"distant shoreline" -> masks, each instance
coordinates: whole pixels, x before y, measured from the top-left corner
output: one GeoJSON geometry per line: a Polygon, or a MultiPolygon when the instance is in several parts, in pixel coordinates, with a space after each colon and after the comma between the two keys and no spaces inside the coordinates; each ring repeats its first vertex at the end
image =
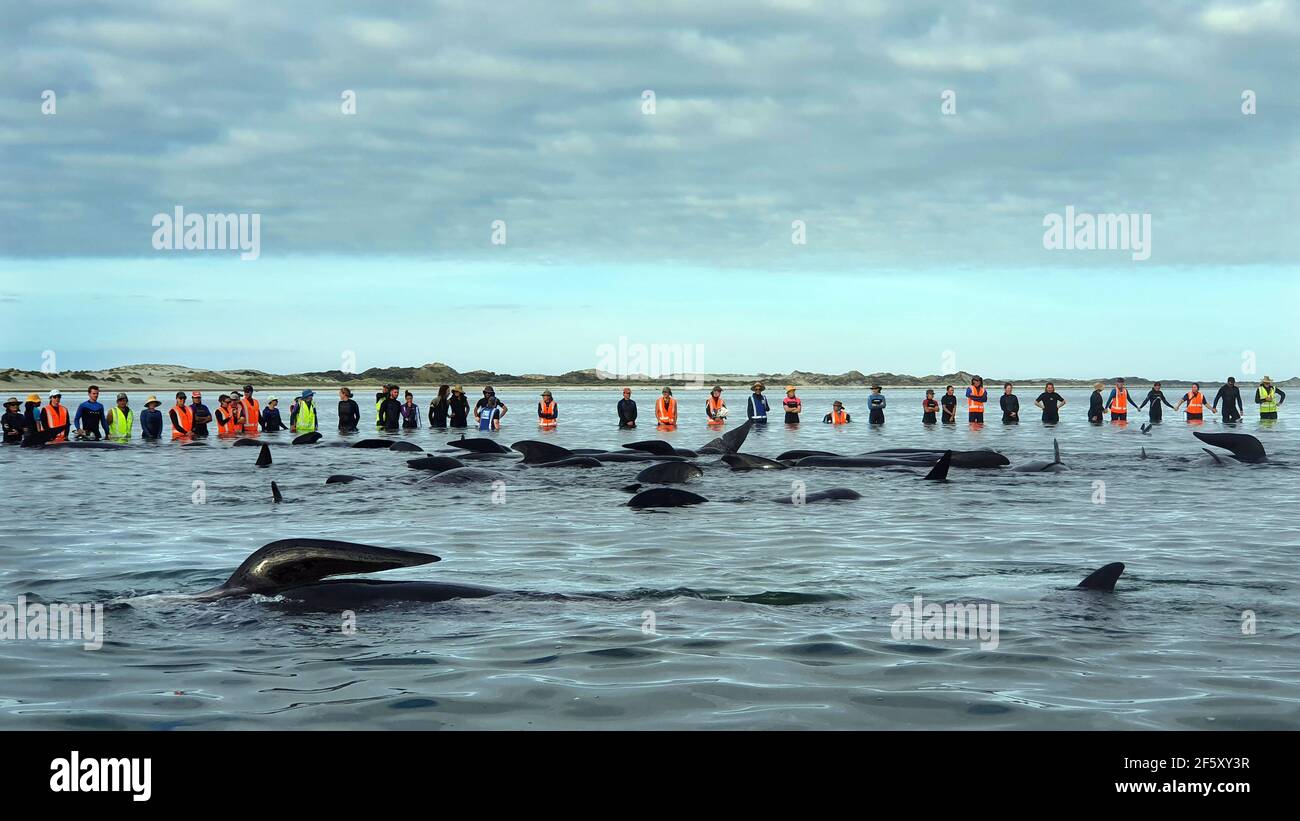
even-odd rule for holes
{"type": "MultiPolygon", "coordinates": [[[[866,374],[856,371],[835,375],[798,371],[788,374],[719,374],[650,378],[607,378],[593,369],[557,375],[528,374],[518,375],[478,370],[461,373],[439,362],[412,368],[372,368],[357,374],[332,371],[279,375],[253,370],[214,371],[177,365],[143,364],[97,370],[65,371],[53,373],[13,369],[0,370],[0,392],[45,394],[52,389],[78,394],[94,383],[106,394],[121,391],[167,394],[180,390],[222,393],[250,383],[259,394],[276,392],[297,393],[309,388],[319,392],[333,392],[342,387],[349,387],[362,399],[386,383],[422,392],[435,392],[441,384],[462,385],[468,393],[477,393],[487,384],[511,392],[521,390],[619,391],[624,387],[657,393],[665,384],[677,391],[706,391],[717,383],[728,391],[748,391],[755,381],[763,381],[767,392],[783,393],[788,383],[802,390],[825,389],[868,389],[876,382],[888,390],[927,389],[943,390],[948,384],[961,388],[970,384],[971,374],[962,370],[954,374],[917,376],[887,373],[866,374]]],[[[985,384],[997,393],[1004,382],[1037,388],[1048,382],[1047,378],[1008,379],[985,377],[985,384]]],[[[1052,379],[1057,388],[1091,388],[1097,380],[1110,387],[1115,377],[1100,379],[1052,379]]],[[[1126,375],[1126,383],[1135,390],[1148,388],[1155,380],[1126,375]]],[[[1193,380],[1161,379],[1162,386],[1177,390],[1191,385],[1193,380]]],[[[1275,379],[1273,383],[1284,388],[1300,385],[1300,378],[1275,379]]],[[[1224,384],[1220,379],[1200,381],[1203,390],[1224,384]]],[[[1244,388],[1256,386],[1258,381],[1242,378],[1237,383],[1244,388]]]]}

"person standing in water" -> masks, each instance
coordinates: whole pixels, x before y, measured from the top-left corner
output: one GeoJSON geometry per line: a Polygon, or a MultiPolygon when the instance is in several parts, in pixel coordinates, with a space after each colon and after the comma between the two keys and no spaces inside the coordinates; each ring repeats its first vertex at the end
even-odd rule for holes
{"type": "Polygon", "coordinates": [[[397,385],[389,385],[387,396],[380,403],[379,411],[382,428],[386,431],[396,431],[400,428],[402,419],[402,404],[398,397],[400,389],[397,385]]]}
{"type": "Polygon", "coordinates": [[[479,422],[478,429],[481,431],[500,430],[501,413],[499,403],[495,395],[489,395],[477,411],[477,417],[479,422]]]}
{"type": "Polygon", "coordinates": [[[715,385],[711,391],[710,395],[706,400],[706,413],[709,426],[719,426],[725,423],[725,419],[728,412],[724,401],[721,396],[722,390],[721,386],[715,385]]]}
{"type": "Polygon", "coordinates": [[[446,428],[448,424],[448,416],[450,408],[450,385],[442,384],[439,388],[436,396],[430,404],[428,414],[430,428],[446,428]]]}
{"type": "Polygon", "coordinates": [[[872,393],[868,396],[869,419],[869,424],[876,425],[884,424],[885,420],[885,410],[887,402],[883,394],[883,389],[881,385],[876,384],[872,386],[872,393]]]}
{"type": "Polygon", "coordinates": [[[756,423],[766,423],[768,413],[770,409],[769,403],[763,394],[765,387],[762,383],[756,382],[751,389],[752,393],[747,402],[747,418],[756,423]]]}
{"type": "MultiPolygon", "coordinates": [[[[483,392],[483,397],[477,402],[474,410],[477,415],[482,408],[488,405],[489,401],[496,396],[494,388],[489,385],[484,387],[483,392]]],[[[498,420],[503,419],[504,415],[509,411],[504,402],[498,399],[496,406],[498,413],[498,420]]]]}
{"type": "Polygon", "coordinates": [[[1019,400],[1013,392],[1013,383],[1007,382],[1004,385],[1004,393],[999,399],[999,403],[1002,414],[1002,420],[1004,424],[1018,424],[1019,418],[1019,400]]]}
{"type": "MultiPolygon", "coordinates": [[[[231,406],[231,397],[221,393],[218,397],[218,407],[212,412],[217,428],[218,437],[230,438],[233,434],[231,406]]],[[[242,425],[238,430],[242,434],[242,425]]]]}
{"type": "Polygon", "coordinates": [[[0,425],[3,429],[3,444],[20,444],[26,427],[26,421],[24,415],[20,412],[21,402],[17,397],[11,397],[4,404],[4,411],[3,416],[0,420],[0,425]]]}
{"type": "Polygon", "coordinates": [[[662,391],[660,398],[656,400],[656,417],[658,430],[674,430],[677,424],[678,416],[677,400],[673,397],[671,387],[665,386],[662,391]]]}
{"type": "Polygon", "coordinates": [[[537,413],[539,421],[539,428],[545,430],[554,429],[558,423],[558,404],[554,400],[551,391],[547,389],[542,392],[537,408],[537,413]]]}
{"type": "Polygon", "coordinates": [[[1066,401],[1063,396],[1056,392],[1054,383],[1048,382],[1045,386],[1044,390],[1035,401],[1035,405],[1042,410],[1042,423],[1055,424],[1059,422],[1059,408],[1065,405],[1066,401]]]}
{"type": "MultiPolygon", "coordinates": [[[[1180,400],[1174,408],[1175,413],[1185,404],[1187,404],[1186,421],[1193,422],[1203,421],[1203,414],[1207,401],[1200,389],[1199,383],[1193,383],[1192,388],[1180,400]]],[[[1211,413],[1216,412],[1211,407],[1211,413]]]]}
{"type": "Polygon", "coordinates": [[[404,394],[404,402],[401,407],[402,429],[416,429],[419,427],[420,411],[418,404],[414,402],[411,390],[406,390],[404,394]]]}
{"type": "Polygon", "coordinates": [[[213,421],[210,409],[203,403],[201,390],[192,391],[190,408],[192,415],[192,436],[196,438],[206,438],[209,434],[207,424],[213,421]]]}
{"type": "Polygon", "coordinates": [[[456,385],[452,390],[448,405],[449,418],[449,428],[467,428],[467,421],[470,410],[468,400],[461,385],[456,385]]]}
{"type": "Polygon", "coordinates": [[[936,417],[940,407],[939,403],[934,397],[934,389],[927,389],[922,403],[923,411],[923,416],[922,421],[923,425],[932,425],[936,423],[936,417]]]}
{"type": "Polygon", "coordinates": [[[92,438],[99,441],[102,435],[107,437],[109,433],[104,407],[98,400],[100,389],[94,385],[90,385],[87,392],[88,398],[79,405],[74,416],[73,425],[78,439],[92,438]]]}
{"type": "Polygon", "coordinates": [[[802,410],[802,403],[796,394],[796,386],[792,385],[788,385],[786,389],[786,395],[783,401],[783,406],[785,415],[784,420],[786,424],[798,424],[802,410]]]}
{"type": "MultiPolygon", "coordinates": [[[[283,423],[280,410],[278,406],[278,396],[269,396],[266,407],[260,411],[259,415],[261,428],[265,432],[276,432],[289,429],[283,423]]],[[[239,403],[236,402],[231,404],[237,414],[239,403]]]]}
{"type": "Polygon", "coordinates": [[[622,398],[617,405],[617,413],[619,421],[618,429],[631,429],[636,427],[637,411],[637,406],[635,401],[631,398],[632,392],[630,388],[625,387],[622,391],[622,398]]]}
{"type": "Polygon", "coordinates": [[[1103,421],[1104,411],[1104,401],[1101,392],[1105,384],[1101,382],[1097,382],[1093,384],[1094,390],[1090,397],[1090,401],[1088,413],[1088,420],[1092,423],[1099,424],[1103,421]]]}
{"type": "Polygon", "coordinates": [[[837,425],[846,424],[851,422],[850,416],[844,407],[841,401],[835,400],[833,403],[832,411],[824,416],[823,423],[827,423],[837,425]]]}
{"type": "Polygon", "coordinates": [[[1255,402],[1259,407],[1261,420],[1276,420],[1278,416],[1278,411],[1285,398],[1285,393],[1279,388],[1274,387],[1272,380],[1269,376],[1264,376],[1261,380],[1255,393],[1255,402]]]}
{"type": "Polygon", "coordinates": [[[956,417],[957,399],[954,386],[948,385],[944,396],[939,400],[942,408],[942,423],[947,424],[956,424],[956,417]]]}
{"type": "Polygon", "coordinates": [[[984,423],[984,406],[988,399],[988,395],[981,376],[977,375],[971,379],[971,387],[967,388],[965,394],[968,406],[968,423],[984,423]]]}
{"type": "Polygon", "coordinates": [[[1150,403],[1149,420],[1151,424],[1158,424],[1162,422],[1162,404],[1174,410],[1174,405],[1168,402],[1161,389],[1161,382],[1157,381],[1152,386],[1146,397],[1138,407],[1139,411],[1150,403]]]}
{"type": "Polygon", "coordinates": [[[385,385],[381,390],[376,392],[375,397],[376,422],[375,423],[376,428],[382,430],[385,426],[383,414],[383,407],[384,403],[388,397],[389,386],[385,385]]]}
{"type": "Polygon", "coordinates": [[[183,391],[178,391],[175,396],[176,402],[169,412],[170,421],[172,426],[172,440],[191,439],[193,413],[185,403],[185,395],[183,391]]]}
{"type": "Polygon", "coordinates": [[[163,432],[163,415],[159,409],[161,402],[154,395],[150,395],[145,402],[145,410],[141,412],[140,422],[142,440],[160,440],[163,432]]]}
{"type": "Polygon", "coordinates": [[[1111,414],[1111,422],[1126,421],[1131,398],[1123,377],[1115,379],[1115,385],[1107,398],[1106,409],[1111,414]]]}
{"type": "Polygon", "coordinates": [[[348,387],[342,387],[338,393],[339,398],[338,407],[338,429],[340,433],[350,433],[357,432],[360,420],[358,403],[353,398],[353,392],[348,387]]]}
{"type": "Polygon", "coordinates": [[[1211,407],[1218,412],[1220,401],[1224,402],[1221,416],[1221,420],[1225,423],[1239,422],[1245,409],[1234,377],[1228,377],[1225,385],[1221,386],[1217,392],[1211,407]]]}
{"type": "Polygon", "coordinates": [[[317,416],[313,398],[315,392],[310,389],[305,389],[301,393],[295,408],[291,413],[290,424],[290,431],[302,434],[317,431],[317,416]]]}

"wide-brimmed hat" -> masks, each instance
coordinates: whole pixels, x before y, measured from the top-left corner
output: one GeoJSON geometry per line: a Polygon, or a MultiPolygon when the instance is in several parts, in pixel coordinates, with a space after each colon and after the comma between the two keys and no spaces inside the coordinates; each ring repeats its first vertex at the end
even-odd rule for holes
{"type": "Polygon", "coordinates": [[[541,396],[552,396],[551,390],[547,389],[541,393],[541,396]]]}
{"type": "Polygon", "coordinates": [[[10,397],[4,402],[4,406],[7,407],[11,405],[19,405],[22,403],[15,397],[10,397]]]}
{"type": "Polygon", "coordinates": [[[314,391],[310,389],[305,389],[300,393],[300,398],[310,398],[314,395],[314,391]]]}
{"type": "Polygon", "coordinates": [[[39,403],[40,399],[39,395],[35,393],[32,393],[27,396],[26,401],[39,403]]]}
{"type": "Polygon", "coordinates": [[[459,393],[463,393],[463,386],[458,384],[452,388],[452,392],[459,393]]]}
{"type": "Polygon", "coordinates": [[[766,388],[761,382],[755,382],[750,389],[753,391],[758,391],[760,392],[766,388]]]}
{"type": "Polygon", "coordinates": [[[1260,384],[1267,384],[1271,385],[1272,381],[1271,377],[1265,376],[1260,379],[1260,384]]]}
{"type": "Polygon", "coordinates": [[[155,395],[150,395],[144,403],[146,407],[153,405],[160,405],[161,403],[156,397],[155,395]]]}
{"type": "Polygon", "coordinates": [[[796,386],[792,385],[787,385],[785,389],[787,393],[788,392],[793,392],[797,390],[796,386]]]}

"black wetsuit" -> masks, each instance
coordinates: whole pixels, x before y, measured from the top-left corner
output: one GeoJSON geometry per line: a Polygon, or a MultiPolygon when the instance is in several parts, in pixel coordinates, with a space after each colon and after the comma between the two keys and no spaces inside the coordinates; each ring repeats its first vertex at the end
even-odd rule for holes
{"type": "Polygon", "coordinates": [[[1221,400],[1223,401],[1223,407],[1221,419],[1224,422],[1231,422],[1240,421],[1244,407],[1241,400],[1240,391],[1237,386],[1225,384],[1219,388],[1215,396],[1212,406],[1217,409],[1221,400]]]}
{"type": "Polygon", "coordinates": [[[428,416],[430,427],[437,428],[446,428],[448,424],[448,412],[450,408],[450,404],[447,397],[436,397],[431,403],[429,407],[428,416]]]}
{"type": "Polygon", "coordinates": [[[17,444],[21,442],[26,423],[24,415],[13,411],[5,411],[0,420],[0,426],[3,430],[3,444],[17,444]]]}
{"type": "Polygon", "coordinates": [[[955,424],[956,420],[955,415],[957,403],[957,396],[944,394],[939,401],[943,408],[942,422],[946,424],[955,424]]]}
{"type": "Polygon", "coordinates": [[[467,398],[462,394],[458,396],[454,395],[449,401],[448,406],[450,414],[449,427],[454,428],[466,428],[469,411],[469,406],[467,398]]]}
{"type": "Polygon", "coordinates": [[[1088,418],[1090,422],[1099,423],[1103,421],[1104,411],[1104,401],[1100,390],[1095,390],[1090,397],[1090,403],[1088,413],[1088,418]]]}
{"type": "Polygon", "coordinates": [[[1059,413],[1058,406],[1066,400],[1058,393],[1053,391],[1051,392],[1043,392],[1037,397],[1035,401],[1043,405],[1042,416],[1042,422],[1054,424],[1059,422],[1059,413]]]}
{"type": "Polygon", "coordinates": [[[378,420],[382,423],[382,427],[386,430],[391,431],[395,431],[399,429],[402,419],[402,402],[392,398],[387,398],[382,401],[379,409],[378,420]]]}
{"type": "Polygon", "coordinates": [[[338,406],[338,427],[339,431],[345,433],[356,432],[360,419],[358,403],[352,399],[340,400],[338,406]]]}
{"type": "Polygon", "coordinates": [[[787,397],[783,400],[784,416],[784,422],[787,424],[797,424],[800,420],[800,412],[791,410],[791,408],[801,408],[801,402],[795,398],[787,397]],[[792,405],[792,398],[794,403],[792,405]]]}
{"type": "Polygon", "coordinates": [[[259,422],[262,430],[266,432],[274,432],[289,429],[283,423],[279,408],[268,408],[261,409],[259,422]]]}
{"type": "Polygon", "coordinates": [[[1002,421],[1005,423],[1018,423],[1019,403],[1018,397],[1013,394],[1004,394],[999,397],[1000,407],[1003,413],[1002,421]]]}
{"type": "Polygon", "coordinates": [[[628,398],[626,399],[620,399],[617,405],[617,410],[619,422],[618,427],[621,429],[629,428],[629,423],[635,423],[637,416],[637,407],[634,400],[628,398]]]}
{"type": "Polygon", "coordinates": [[[1173,409],[1174,405],[1168,402],[1162,391],[1152,388],[1138,407],[1139,411],[1150,402],[1149,417],[1149,421],[1154,424],[1162,422],[1162,404],[1173,409]]]}
{"type": "Polygon", "coordinates": [[[887,405],[887,401],[881,394],[871,394],[869,397],[869,424],[878,425],[883,424],[885,420],[884,410],[887,405]]]}
{"type": "Polygon", "coordinates": [[[205,404],[199,403],[194,403],[189,406],[192,414],[192,423],[193,429],[190,434],[195,437],[206,437],[210,435],[207,426],[208,421],[200,421],[200,417],[207,417],[209,422],[211,419],[211,412],[205,404]]]}
{"type": "Polygon", "coordinates": [[[931,399],[925,399],[923,402],[923,416],[922,420],[923,424],[936,424],[936,415],[939,409],[939,404],[937,400],[931,399]]]}

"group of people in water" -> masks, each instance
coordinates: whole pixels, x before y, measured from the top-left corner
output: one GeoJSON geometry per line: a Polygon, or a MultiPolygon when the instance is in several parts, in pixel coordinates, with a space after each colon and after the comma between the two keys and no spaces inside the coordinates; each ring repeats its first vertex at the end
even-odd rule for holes
{"type": "MultiPolygon", "coordinates": [[[[299,434],[317,431],[318,421],[313,389],[304,390],[292,400],[287,426],[282,419],[278,397],[268,397],[264,408],[255,397],[253,385],[219,395],[215,411],[203,403],[202,391],[178,392],[165,417],[156,396],[150,395],[138,420],[141,438],[163,439],[165,420],[169,421],[172,440],[208,437],[212,425],[219,436],[246,436],[286,429],[299,434]]],[[[10,396],[0,419],[5,444],[17,444],[36,436],[43,442],[65,442],[68,438],[130,440],[136,425],[127,393],[118,393],[115,404],[106,408],[99,400],[100,389],[92,384],[85,399],[71,415],[59,390],[51,390],[44,405],[37,393],[30,394],[24,403],[10,396]]],[[[1202,421],[1205,413],[1220,414],[1224,422],[1240,421],[1246,408],[1234,377],[1229,377],[1211,402],[1195,383],[1176,403],[1170,403],[1157,381],[1139,403],[1129,392],[1122,377],[1117,379],[1106,397],[1103,382],[1095,383],[1086,418],[1092,423],[1127,421],[1129,413],[1147,409],[1150,423],[1161,423],[1164,407],[1184,412],[1187,422],[1202,421]]],[[[509,409],[488,385],[472,409],[462,387],[443,384],[426,411],[430,428],[469,428],[471,417],[480,431],[498,430],[509,409]]],[[[385,385],[375,395],[375,429],[390,431],[420,427],[424,413],[409,389],[402,393],[398,385],[385,385]]],[[[959,398],[951,384],[939,398],[928,389],[922,402],[922,424],[957,424],[959,398]]],[[[981,376],[974,376],[964,392],[967,422],[982,425],[991,398],[981,376]]],[[[1265,375],[1253,394],[1261,420],[1276,419],[1286,394],[1265,375]]],[[[357,432],[361,425],[361,413],[351,388],[339,388],[338,427],[341,433],[357,432]]],[[[678,404],[671,387],[664,387],[653,405],[658,429],[674,429],[679,422],[678,404]]],[[[1044,423],[1057,424],[1066,401],[1049,381],[1034,401],[1044,423]]],[[[705,423],[712,428],[724,426],[729,413],[721,386],[714,386],[705,401],[705,423]]],[[[753,385],[746,404],[746,419],[765,424],[772,410],[761,381],[753,385]]],[[[559,408],[550,390],[544,390],[537,403],[536,416],[541,430],[558,426],[559,408]]],[[[1003,424],[1019,423],[1021,404],[1009,381],[997,399],[1003,424]]],[[[624,388],[617,406],[618,428],[636,428],[639,411],[630,388],[624,388]]],[[[884,425],[887,402],[881,385],[873,385],[867,400],[869,424],[884,425]]],[[[786,424],[799,424],[805,410],[794,385],[789,385],[781,405],[786,424]]],[[[853,422],[841,400],[835,400],[821,422],[837,426],[853,422]]]]}

